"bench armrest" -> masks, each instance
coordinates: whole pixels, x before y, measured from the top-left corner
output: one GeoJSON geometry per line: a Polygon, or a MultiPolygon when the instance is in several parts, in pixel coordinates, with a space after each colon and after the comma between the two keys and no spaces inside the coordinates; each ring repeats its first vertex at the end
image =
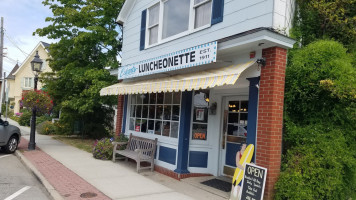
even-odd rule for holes
{"type": "Polygon", "coordinates": [[[113,150],[115,151],[116,150],[118,145],[124,145],[128,143],[129,142],[112,142],[112,143],[114,146],[113,150]]]}

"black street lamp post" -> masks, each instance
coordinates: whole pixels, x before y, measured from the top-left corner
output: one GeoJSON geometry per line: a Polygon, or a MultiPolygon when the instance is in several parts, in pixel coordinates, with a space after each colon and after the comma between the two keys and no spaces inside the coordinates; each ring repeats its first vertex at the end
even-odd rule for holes
{"type": "MultiPolygon", "coordinates": [[[[43,61],[39,58],[38,51],[36,51],[36,54],[31,62],[31,68],[35,75],[34,80],[34,91],[37,91],[37,88],[38,76],[42,69],[42,67],[43,61]]],[[[28,150],[35,150],[36,146],[35,140],[36,122],[36,107],[33,107],[32,110],[31,126],[30,135],[30,139],[28,147],[28,150]]]]}

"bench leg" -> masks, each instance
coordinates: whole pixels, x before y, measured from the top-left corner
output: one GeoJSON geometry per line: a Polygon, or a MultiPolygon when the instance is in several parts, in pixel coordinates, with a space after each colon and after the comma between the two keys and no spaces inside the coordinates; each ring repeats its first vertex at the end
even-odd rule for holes
{"type": "Polygon", "coordinates": [[[115,156],[115,152],[114,151],[112,161],[115,162],[116,160],[115,156]]]}
{"type": "Polygon", "coordinates": [[[154,161],[151,161],[151,172],[155,171],[154,170],[154,161]]]}
{"type": "Polygon", "coordinates": [[[139,173],[140,169],[140,161],[138,159],[137,164],[137,173],[139,173]]]}

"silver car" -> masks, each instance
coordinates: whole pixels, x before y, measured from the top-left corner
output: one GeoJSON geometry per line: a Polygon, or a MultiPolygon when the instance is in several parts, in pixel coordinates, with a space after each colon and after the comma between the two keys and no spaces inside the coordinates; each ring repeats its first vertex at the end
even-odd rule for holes
{"type": "Polygon", "coordinates": [[[0,115],[0,146],[2,150],[3,150],[7,153],[14,153],[16,150],[20,141],[21,135],[20,129],[18,127],[11,125],[6,121],[3,121],[1,118],[1,113],[0,115]]]}

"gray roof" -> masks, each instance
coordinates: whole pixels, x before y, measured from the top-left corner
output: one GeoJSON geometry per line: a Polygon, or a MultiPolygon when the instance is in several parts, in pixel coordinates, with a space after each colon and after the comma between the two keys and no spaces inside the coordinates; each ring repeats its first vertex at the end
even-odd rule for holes
{"type": "Polygon", "coordinates": [[[9,74],[6,79],[15,79],[15,76],[13,75],[12,74],[16,72],[19,67],[19,66],[17,63],[15,66],[9,74]]]}

